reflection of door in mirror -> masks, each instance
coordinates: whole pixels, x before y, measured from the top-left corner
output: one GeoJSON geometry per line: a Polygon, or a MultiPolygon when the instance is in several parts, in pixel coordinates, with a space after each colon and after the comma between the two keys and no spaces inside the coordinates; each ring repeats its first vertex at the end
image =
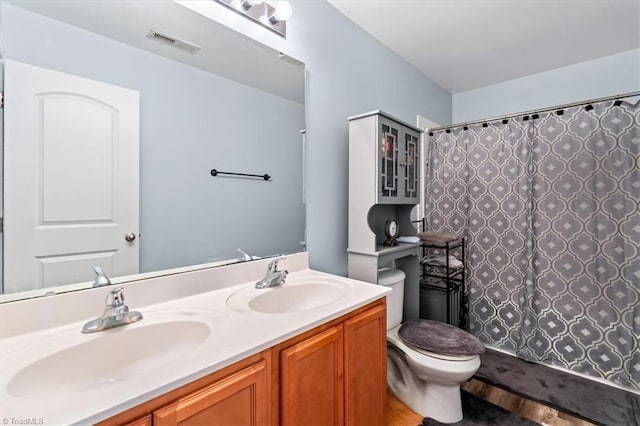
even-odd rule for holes
{"type": "Polygon", "coordinates": [[[13,61],[5,61],[5,141],[4,160],[5,180],[4,211],[4,293],[38,289],[74,282],[89,281],[93,275],[93,267],[100,266],[109,275],[118,276],[138,273],[138,241],[130,235],[138,235],[139,95],[136,91],[13,61]]]}

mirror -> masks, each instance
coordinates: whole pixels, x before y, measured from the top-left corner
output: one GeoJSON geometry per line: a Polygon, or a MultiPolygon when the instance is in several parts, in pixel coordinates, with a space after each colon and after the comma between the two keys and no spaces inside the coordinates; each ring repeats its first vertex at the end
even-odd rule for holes
{"type": "Polygon", "coordinates": [[[109,1],[0,1],[5,104],[3,127],[3,301],[89,287],[93,284],[95,266],[100,266],[114,283],[129,280],[138,274],[165,273],[170,269],[198,265],[206,267],[249,259],[237,250],[242,249],[253,258],[304,250],[305,210],[303,195],[304,64],[240,34],[173,1],[109,1]],[[95,92],[69,95],[66,87],[88,87],[95,92]],[[255,174],[259,176],[211,175],[212,168],[225,172],[255,174]],[[44,242],[35,232],[44,230],[49,239],[44,242]],[[18,99],[30,99],[21,112],[18,99]]]}

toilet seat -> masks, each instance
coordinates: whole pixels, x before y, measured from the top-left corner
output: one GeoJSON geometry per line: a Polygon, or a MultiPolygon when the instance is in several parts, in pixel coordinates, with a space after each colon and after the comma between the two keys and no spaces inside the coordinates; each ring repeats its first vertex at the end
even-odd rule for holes
{"type": "Polygon", "coordinates": [[[448,361],[467,361],[473,359],[478,355],[460,355],[456,356],[452,355],[439,354],[431,352],[415,347],[411,345],[406,345],[416,351],[421,353],[430,357],[436,358],[448,361]]]}
{"type": "Polygon", "coordinates": [[[400,326],[396,326],[388,331],[387,336],[387,340],[399,349],[406,353],[406,355],[412,358],[415,362],[427,365],[436,363],[439,364],[446,364],[458,362],[466,362],[474,360],[478,358],[478,355],[462,355],[458,356],[454,355],[449,355],[437,354],[416,348],[407,344],[399,337],[398,332],[400,326]]]}
{"type": "Polygon", "coordinates": [[[398,333],[399,338],[409,346],[420,351],[424,351],[428,354],[451,357],[454,358],[444,358],[455,360],[461,356],[467,356],[478,355],[485,352],[485,347],[479,339],[471,334],[459,328],[449,324],[438,321],[423,319],[411,319],[401,324],[398,333]]]}

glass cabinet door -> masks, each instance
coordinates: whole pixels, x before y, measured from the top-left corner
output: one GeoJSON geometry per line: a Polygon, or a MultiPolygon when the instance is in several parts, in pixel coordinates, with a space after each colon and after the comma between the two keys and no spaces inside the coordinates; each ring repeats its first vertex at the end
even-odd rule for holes
{"type": "Polygon", "coordinates": [[[399,187],[399,175],[400,157],[401,153],[399,152],[400,144],[400,132],[398,126],[394,126],[391,122],[381,121],[380,130],[379,180],[380,184],[379,189],[379,196],[384,197],[396,197],[400,194],[399,187]]]}
{"type": "Polygon", "coordinates": [[[418,195],[419,181],[419,140],[417,135],[406,131],[404,134],[404,152],[405,156],[404,163],[404,172],[403,176],[404,184],[404,197],[408,199],[417,199],[418,195]]]}

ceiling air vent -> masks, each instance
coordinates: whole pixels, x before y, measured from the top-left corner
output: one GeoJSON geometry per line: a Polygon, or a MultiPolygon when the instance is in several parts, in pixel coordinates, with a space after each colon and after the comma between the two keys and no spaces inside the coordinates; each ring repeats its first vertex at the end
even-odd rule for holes
{"type": "Polygon", "coordinates": [[[300,65],[304,64],[300,61],[282,52],[279,52],[277,56],[278,56],[278,58],[284,61],[294,65],[300,65]]]}
{"type": "Polygon", "coordinates": [[[200,50],[200,46],[178,38],[169,35],[152,28],[147,35],[149,39],[157,41],[191,53],[193,54],[200,50]]]}

